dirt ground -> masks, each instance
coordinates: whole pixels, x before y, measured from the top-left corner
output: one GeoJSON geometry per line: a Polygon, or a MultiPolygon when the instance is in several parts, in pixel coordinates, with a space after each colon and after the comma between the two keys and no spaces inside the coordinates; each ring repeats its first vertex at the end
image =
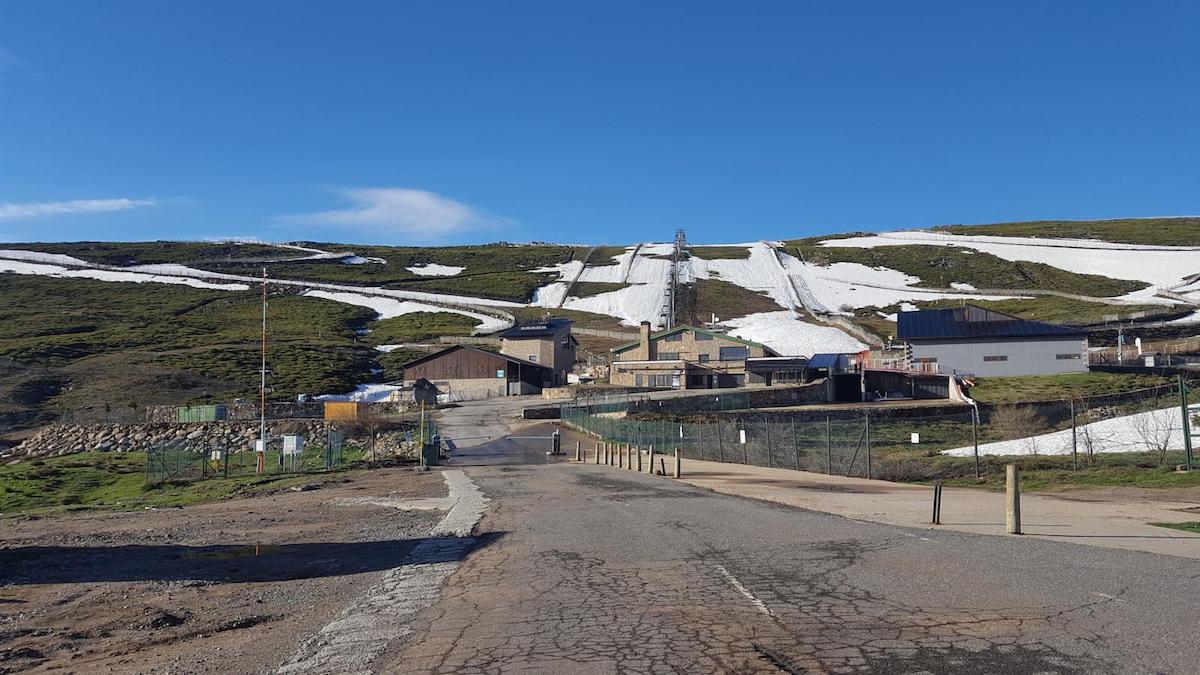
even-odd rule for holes
{"type": "Polygon", "coordinates": [[[36,671],[67,673],[134,672],[142,673],[269,672],[287,660],[307,638],[340,614],[347,604],[428,534],[443,514],[439,511],[402,511],[387,507],[340,503],[341,497],[443,497],[447,491],[440,473],[395,468],[347,473],[308,490],[180,508],[0,521],[0,673],[36,671]]]}

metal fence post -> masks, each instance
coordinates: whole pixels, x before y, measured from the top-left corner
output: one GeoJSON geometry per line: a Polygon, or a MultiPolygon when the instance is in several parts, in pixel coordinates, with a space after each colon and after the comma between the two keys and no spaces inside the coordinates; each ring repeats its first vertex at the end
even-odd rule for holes
{"type": "Polygon", "coordinates": [[[981,475],[980,468],[980,461],[978,436],[979,416],[977,407],[972,407],[972,424],[974,455],[975,478],[979,479],[981,475]]]}
{"type": "Polygon", "coordinates": [[[1077,439],[1077,420],[1075,402],[1073,398],[1069,400],[1070,407],[1072,438],[1072,459],[1073,471],[1078,471],[1077,439]]]}
{"type": "Polygon", "coordinates": [[[718,417],[716,422],[717,426],[717,433],[719,456],[719,461],[724,463],[723,444],[723,436],[722,432],[721,427],[720,417],[718,417]]]}
{"type": "Polygon", "coordinates": [[[827,475],[833,475],[833,471],[831,435],[831,419],[827,414],[826,419],[826,444],[827,466],[827,475]]]}
{"type": "Polygon", "coordinates": [[[771,424],[769,419],[764,418],[765,437],[767,450],[767,464],[768,468],[772,468],[773,465],[772,460],[772,452],[771,441],[770,426],[771,424]]]}
{"type": "Polygon", "coordinates": [[[1188,389],[1182,374],[1179,374],[1178,381],[1182,419],[1182,425],[1186,463],[1188,471],[1191,471],[1193,467],[1193,449],[1190,430],[1190,423],[1187,397],[1188,395],[1188,389]]]}
{"type": "Polygon", "coordinates": [[[872,479],[872,457],[871,446],[870,423],[869,412],[864,412],[864,429],[866,449],[867,478],[872,479]]]}
{"type": "Polygon", "coordinates": [[[793,416],[790,421],[791,423],[791,432],[793,441],[795,456],[795,469],[800,471],[800,446],[796,431],[795,417],[793,416]]]}

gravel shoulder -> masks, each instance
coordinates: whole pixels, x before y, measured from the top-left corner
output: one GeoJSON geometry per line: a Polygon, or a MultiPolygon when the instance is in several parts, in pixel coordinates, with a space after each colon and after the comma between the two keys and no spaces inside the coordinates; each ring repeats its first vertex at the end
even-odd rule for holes
{"type": "Polygon", "coordinates": [[[406,499],[446,497],[447,491],[441,475],[398,468],[351,472],[316,489],[178,508],[126,513],[99,513],[10,521],[0,532],[0,673],[33,671],[102,672],[270,672],[290,657],[305,640],[344,610],[345,606],[428,537],[444,510],[400,510],[349,498],[368,496],[406,499]]]}

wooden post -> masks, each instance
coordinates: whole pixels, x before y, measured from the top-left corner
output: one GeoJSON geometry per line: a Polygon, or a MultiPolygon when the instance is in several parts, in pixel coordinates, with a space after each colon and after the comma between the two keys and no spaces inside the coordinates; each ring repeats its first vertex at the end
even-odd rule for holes
{"type": "Polygon", "coordinates": [[[601,443],[596,441],[595,448],[595,456],[594,461],[596,465],[600,465],[601,449],[601,443]]]}
{"type": "Polygon", "coordinates": [[[637,466],[636,470],[640,473],[643,469],[642,452],[640,445],[633,447],[637,457],[637,466]]]}
{"type": "Polygon", "coordinates": [[[582,462],[583,458],[581,442],[577,440],[575,457],[575,461],[582,462]]]}
{"type": "Polygon", "coordinates": [[[718,418],[716,422],[717,428],[717,433],[719,456],[719,461],[724,463],[723,444],[723,440],[721,430],[720,418],[718,418]]]}
{"type": "Polygon", "coordinates": [[[1008,534],[1021,534],[1020,492],[1019,481],[1019,471],[1017,465],[1009,463],[1006,467],[1006,525],[1008,534]]]}
{"type": "Polygon", "coordinates": [[[653,468],[655,454],[654,450],[654,446],[651,444],[648,449],[648,473],[653,476],[654,470],[654,466],[653,468]]]}
{"type": "Polygon", "coordinates": [[[615,450],[617,457],[617,464],[618,468],[624,468],[624,451],[623,444],[616,444],[615,450]]]}
{"type": "Polygon", "coordinates": [[[679,448],[675,448],[674,453],[674,464],[673,477],[677,479],[681,477],[681,452],[679,448]]]}

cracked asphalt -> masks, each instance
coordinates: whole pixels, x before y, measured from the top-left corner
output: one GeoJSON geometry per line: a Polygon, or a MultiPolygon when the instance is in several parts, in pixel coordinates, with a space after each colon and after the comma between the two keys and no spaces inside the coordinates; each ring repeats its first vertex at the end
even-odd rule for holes
{"type": "MultiPolygon", "coordinates": [[[[1191,632],[1200,614],[1191,598],[1200,566],[1193,560],[1035,540],[898,528],[721,494],[612,467],[545,460],[543,441],[503,439],[456,450],[453,463],[463,468],[493,503],[478,532],[495,538],[475,551],[449,579],[438,602],[415,617],[416,634],[386,651],[376,665],[391,672],[476,673],[776,673],[837,672],[924,673],[1097,673],[1196,672],[1200,649],[1191,632]]],[[[521,430],[523,436],[549,433],[549,424],[521,430]]]]}

